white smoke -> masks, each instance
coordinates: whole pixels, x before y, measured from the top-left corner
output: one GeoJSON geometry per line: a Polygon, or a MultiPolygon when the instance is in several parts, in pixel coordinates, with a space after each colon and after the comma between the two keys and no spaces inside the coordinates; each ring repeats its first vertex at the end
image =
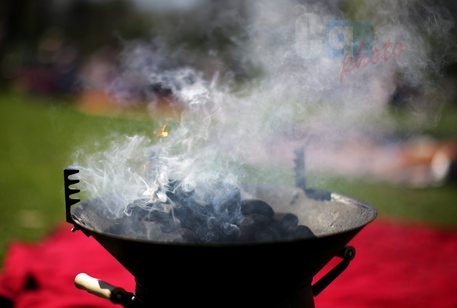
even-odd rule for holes
{"type": "Polygon", "coordinates": [[[152,199],[164,199],[170,181],[179,181],[183,190],[202,190],[202,195],[213,193],[214,183],[221,182],[237,185],[246,180],[246,166],[262,162],[272,163],[276,160],[286,160],[292,163],[291,156],[295,145],[316,146],[360,131],[373,132],[373,122],[381,115],[396,86],[396,75],[401,74],[406,82],[423,90],[428,94],[437,88],[430,78],[430,72],[437,72],[442,60],[434,58],[430,37],[441,43],[446,42],[446,32],[452,25],[452,21],[441,9],[423,5],[416,1],[363,1],[352,14],[359,19],[371,21],[372,47],[380,50],[388,40],[393,44],[400,42],[404,50],[400,55],[347,72],[341,82],[342,58],[329,57],[326,50],[327,21],[347,19],[337,7],[320,3],[305,5],[292,1],[251,1],[248,7],[247,39],[239,49],[240,62],[252,63],[261,68],[261,77],[234,90],[218,82],[216,74],[210,78],[188,66],[178,67],[171,65],[175,57],[165,48],[154,48],[146,43],[133,45],[126,48],[124,70],[136,74],[138,80],[146,87],[152,84],[171,91],[175,99],[186,105],[179,124],[169,131],[168,137],[157,140],[143,136],[128,137],[114,143],[104,152],[86,156],[75,164],[80,167],[84,188],[91,197],[109,196],[105,202],[115,208],[114,212],[121,212],[126,205],[145,194],[152,199]],[[310,29],[318,36],[305,40],[299,35],[310,29]],[[304,51],[299,48],[312,48],[304,51]]]}

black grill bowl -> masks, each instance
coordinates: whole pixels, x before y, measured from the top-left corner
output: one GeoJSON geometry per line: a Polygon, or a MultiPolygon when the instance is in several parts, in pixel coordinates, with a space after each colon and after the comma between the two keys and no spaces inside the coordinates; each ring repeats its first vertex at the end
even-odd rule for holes
{"type": "MultiPolygon", "coordinates": [[[[347,244],[361,229],[376,217],[376,211],[370,206],[362,202],[333,193],[322,192],[320,196],[324,195],[329,196],[328,200],[311,200],[312,205],[299,204],[289,209],[297,215],[300,211],[305,212],[300,219],[315,232],[316,237],[302,238],[288,241],[214,244],[168,243],[138,239],[128,234],[121,236],[104,232],[106,223],[106,216],[96,202],[87,201],[77,205],[67,204],[67,217],[74,226],[97,241],[134,276],[137,284],[136,295],[140,300],[155,307],[179,307],[194,305],[201,307],[273,307],[292,292],[311,286],[312,278],[334,257],[340,255],[347,244]],[[216,305],[214,298],[218,299],[216,305]]],[[[257,189],[257,195],[264,196],[272,204],[279,203],[282,198],[286,204],[291,197],[283,196],[296,193],[297,189],[257,189]]]]}

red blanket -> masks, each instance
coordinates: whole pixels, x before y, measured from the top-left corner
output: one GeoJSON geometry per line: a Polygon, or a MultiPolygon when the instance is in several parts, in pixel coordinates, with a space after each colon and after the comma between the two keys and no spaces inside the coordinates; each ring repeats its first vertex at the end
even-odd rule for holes
{"type": "MultiPolygon", "coordinates": [[[[361,231],[351,243],[357,250],[356,256],[347,269],[315,299],[317,308],[334,307],[371,307],[428,307],[457,308],[457,231],[442,231],[420,226],[409,226],[385,222],[378,219],[361,231]]],[[[84,235],[80,232],[70,233],[70,225],[64,225],[44,241],[35,245],[20,243],[13,243],[7,253],[3,271],[0,277],[0,297],[7,298],[14,302],[16,308],[89,307],[120,307],[107,301],[75,288],[72,281],[77,273],[84,272],[129,290],[133,292],[134,284],[133,277],[93,239],[84,235]]],[[[322,270],[322,274],[340,260],[336,258],[322,270]]]]}

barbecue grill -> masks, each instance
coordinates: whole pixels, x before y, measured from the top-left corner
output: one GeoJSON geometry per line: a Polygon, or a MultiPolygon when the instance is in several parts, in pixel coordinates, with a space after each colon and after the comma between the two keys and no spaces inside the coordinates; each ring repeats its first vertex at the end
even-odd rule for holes
{"type": "Polygon", "coordinates": [[[347,244],[361,229],[375,218],[376,212],[370,205],[332,192],[295,187],[278,187],[251,186],[246,189],[273,206],[295,214],[314,233],[297,238],[262,242],[207,243],[163,242],[145,239],[133,234],[115,234],[109,231],[109,223],[103,209],[92,200],[82,202],[70,196],[80,191],[73,186],[80,181],[72,176],[80,171],[69,168],[64,170],[66,211],[66,221],[73,225],[73,230],[79,230],[97,241],[135,277],[136,290],[129,292],[84,274],[77,275],[75,282],[78,287],[127,307],[181,307],[185,306],[214,307],[314,307],[314,298],[334,280],[349,264],[355,255],[355,249],[347,244]],[[342,260],[331,270],[313,284],[313,277],[335,256],[342,260]]]}

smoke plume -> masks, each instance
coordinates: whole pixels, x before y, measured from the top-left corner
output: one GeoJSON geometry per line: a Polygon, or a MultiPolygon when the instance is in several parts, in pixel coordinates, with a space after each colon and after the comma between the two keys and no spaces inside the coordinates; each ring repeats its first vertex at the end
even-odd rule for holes
{"type": "Polygon", "coordinates": [[[227,72],[202,72],[185,63],[186,53],[181,49],[175,53],[163,45],[145,42],[128,44],[123,55],[123,72],[134,75],[152,102],[159,91],[166,91],[185,107],[178,124],[168,131],[168,137],[156,139],[151,130],[151,136],[128,136],[115,141],[105,152],[80,155],[75,163],[81,170],[82,188],[92,198],[101,197],[114,214],[122,214],[128,204],[139,198],[166,201],[171,182],[179,181],[180,189],[197,193],[203,198],[217,194],[224,200],[224,187],[216,184],[221,182],[238,186],[253,179],[246,177],[250,165],[263,164],[264,168],[281,161],[291,165],[293,150],[296,146],[317,147],[354,134],[369,134],[390,129],[388,124],[377,128],[373,125],[385,112],[385,108],[400,83],[418,89],[417,104],[421,107],[435,104],[430,98],[437,93],[437,77],[441,66],[446,59],[436,52],[445,53],[448,47],[447,32],[454,25],[451,17],[444,9],[417,1],[362,1],[343,12],[342,5],[326,4],[319,1],[303,4],[293,1],[250,1],[246,8],[246,21],[241,39],[234,38],[238,61],[259,69],[259,77],[239,84],[234,80],[227,80],[227,72]],[[384,44],[391,41],[390,54],[396,42],[402,45],[402,53],[348,71],[341,82],[342,58],[328,55],[328,20],[370,20],[370,50],[382,50],[384,44]]]}

